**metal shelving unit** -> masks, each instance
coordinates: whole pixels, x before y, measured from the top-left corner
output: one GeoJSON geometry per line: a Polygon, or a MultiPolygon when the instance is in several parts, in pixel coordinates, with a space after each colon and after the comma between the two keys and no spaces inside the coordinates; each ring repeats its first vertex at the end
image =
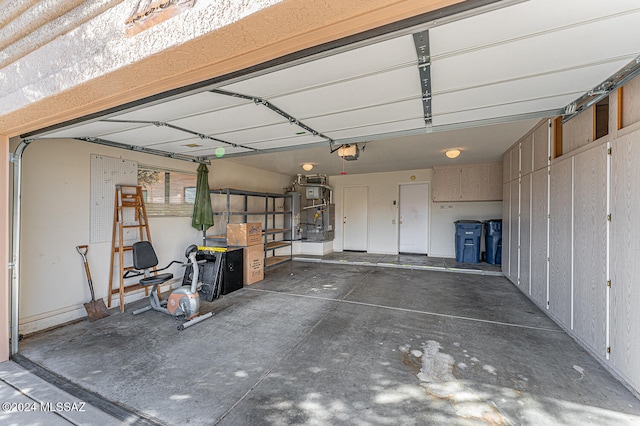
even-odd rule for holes
{"type": "MultiPolygon", "coordinates": [[[[291,215],[291,211],[285,211],[285,200],[292,196],[287,194],[247,191],[228,188],[210,190],[210,194],[226,197],[225,204],[226,208],[222,210],[214,210],[214,216],[223,217],[225,224],[232,223],[244,223],[251,222],[250,217],[262,217],[263,241],[265,249],[264,258],[265,269],[275,266],[288,261],[292,260],[292,242],[284,239],[285,232],[293,230],[289,228],[284,228],[285,216],[291,215]],[[249,202],[253,200],[264,199],[264,210],[256,210],[256,202],[249,202]],[[289,251],[288,255],[283,255],[282,250],[288,247],[289,251]],[[282,199],[282,210],[275,204],[282,199]],[[241,199],[241,207],[237,207],[237,198],[241,199]],[[240,221],[230,219],[235,216],[241,217],[240,221]],[[232,201],[236,197],[236,204],[232,201]],[[251,211],[249,209],[251,203],[251,211]]],[[[207,235],[203,231],[203,244],[212,243],[218,246],[226,246],[226,235],[207,235]]]]}

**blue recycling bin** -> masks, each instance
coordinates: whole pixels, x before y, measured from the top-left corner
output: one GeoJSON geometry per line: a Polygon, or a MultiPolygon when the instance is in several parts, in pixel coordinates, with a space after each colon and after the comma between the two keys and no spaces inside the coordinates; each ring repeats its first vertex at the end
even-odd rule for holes
{"type": "Polygon", "coordinates": [[[495,219],[484,222],[485,230],[486,258],[487,263],[497,265],[501,265],[502,239],[502,219],[495,219]]]}
{"type": "Polygon", "coordinates": [[[454,222],[456,227],[456,245],[455,249],[456,255],[456,261],[462,263],[479,263],[480,259],[480,243],[482,232],[482,225],[481,221],[463,220],[454,222]]]}

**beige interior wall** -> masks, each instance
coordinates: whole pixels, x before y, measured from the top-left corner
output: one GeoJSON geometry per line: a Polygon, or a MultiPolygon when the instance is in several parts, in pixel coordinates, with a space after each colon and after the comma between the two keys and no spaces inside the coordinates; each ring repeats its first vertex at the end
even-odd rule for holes
{"type": "MultiPolygon", "coordinates": [[[[76,141],[61,140],[35,141],[24,151],[23,162],[20,321],[20,333],[28,333],[81,317],[86,314],[83,305],[90,297],[81,258],[74,248],[78,245],[89,244],[88,259],[97,297],[107,297],[111,242],[90,244],[90,154],[96,154],[136,161],[143,164],[195,172],[197,164],[76,141]]],[[[201,233],[191,228],[191,217],[153,217],[149,219],[152,239],[161,264],[167,264],[174,259],[183,260],[186,246],[201,243],[201,233]]],[[[286,176],[238,165],[227,161],[214,160],[210,167],[209,180],[211,188],[224,186],[261,191],[281,192],[291,179],[286,176]]],[[[172,271],[176,277],[182,277],[182,269],[176,266],[172,271]]],[[[127,302],[144,295],[133,292],[127,298],[127,302]]]]}
{"type": "MultiPolygon", "coordinates": [[[[421,169],[421,170],[351,175],[330,176],[329,182],[334,189],[334,201],[336,205],[336,226],[334,244],[334,250],[343,251],[343,198],[344,188],[350,186],[367,186],[369,201],[368,211],[369,217],[368,251],[372,253],[389,254],[398,254],[398,204],[394,205],[393,202],[399,200],[399,188],[400,184],[429,183],[432,192],[433,169],[421,169]]],[[[436,257],[455,257],[455,220],[483,220],[500,218],[502,214],[502,202],[452,202],[434,203],[429,193],[429,240],[428,255],[436,257]]]]}

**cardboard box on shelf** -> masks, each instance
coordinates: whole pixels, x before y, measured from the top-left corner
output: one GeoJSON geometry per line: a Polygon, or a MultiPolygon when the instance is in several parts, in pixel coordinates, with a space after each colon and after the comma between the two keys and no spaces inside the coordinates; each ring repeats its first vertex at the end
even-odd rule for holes
{"type": "Polygon", "coordinates": [[[227,224],[227,246],[234,246],[245,247],[260,244],[262,243],[262,224],[258,222],[254,223],[249,223],[227,224]]]}
{"type": "Polygon", "coordinates": [[[249,285],[255,283],[264,279],[264,244],[260,244],[258,245],[252,245],[244,248],[243,253],[243,285],[249,285]]]}

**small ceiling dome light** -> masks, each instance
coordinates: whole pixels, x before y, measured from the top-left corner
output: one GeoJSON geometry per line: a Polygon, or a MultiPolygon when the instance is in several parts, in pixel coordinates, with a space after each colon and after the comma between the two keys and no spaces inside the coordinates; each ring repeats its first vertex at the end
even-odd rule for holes
{"type": "Polygon", "coordinates": [[[450,149],[445,152],[445,155],[449,158],[453,159],[458,157],[460,155],[461,151],[458,149],[450,149]]]}
{"type": "Polygon", "coordinates": [[[306,164],[302,164],[302,166],[303,170],[307,171],[311,171],[313,169],[314,165],[310,163],[304,163],[306,164]]]}

